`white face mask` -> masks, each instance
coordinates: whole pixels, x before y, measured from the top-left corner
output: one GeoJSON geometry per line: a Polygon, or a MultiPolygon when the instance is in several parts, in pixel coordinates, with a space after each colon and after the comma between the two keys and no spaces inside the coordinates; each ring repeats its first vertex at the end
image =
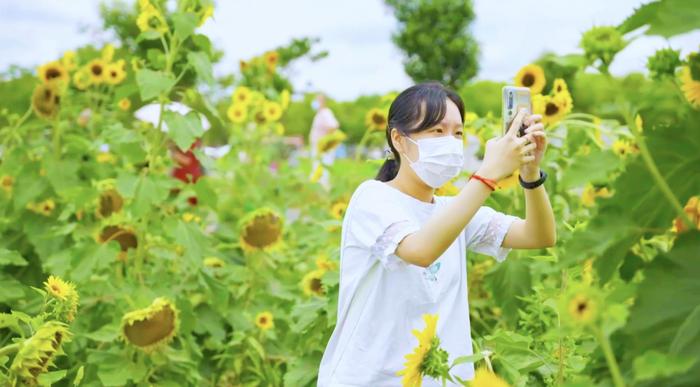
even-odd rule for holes
{"type": "Polygon", "coordinates": [[[425,183],[433,188],[439,188],[447,182],[458,175],[462,169],[464,161],[463,148],[463,142],[452,136],[443,136],[432,138],[424,138],[416,141],[407,136],[406,138],[414,143],[418,146],[419,156],[418,160],[414,162],[404,153],[414,171],[425,183]]]}

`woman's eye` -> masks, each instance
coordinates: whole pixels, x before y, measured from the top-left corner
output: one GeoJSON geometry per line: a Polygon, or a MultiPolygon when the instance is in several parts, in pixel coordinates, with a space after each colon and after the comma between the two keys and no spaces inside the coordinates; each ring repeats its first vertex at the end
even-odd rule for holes
{"type": "Polygon", "coordinates": [[[461,137],[462,135],[463,137],[463,132],[457,132],[456,135],[461,137]]]}
{"type": "Polygon", "coordinates": [[[443,133],[443,130],[440,128],[435,128],[434,131],[438,133],[443,133]]]}

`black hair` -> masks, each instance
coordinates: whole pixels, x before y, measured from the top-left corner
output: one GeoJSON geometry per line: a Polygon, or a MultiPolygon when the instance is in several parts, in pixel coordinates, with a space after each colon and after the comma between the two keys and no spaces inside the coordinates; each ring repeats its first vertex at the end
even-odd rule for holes
{"type": "Polygon", "coordinates": [[[460,96],[453,90],[435,81],[421,83],[410,87],[403,91],[395,98],[390,107],[388,117],[386,131],[386,138],[394,159],[387,159],[378,172],[375,179],[384,182],[391,180],[398,174],[400,163],[400,156],[391,139],[391,129],[395,128],[404,135],[420,132],[431,128],[440,123],[446,114],[448,98],[458,107],[463,124],[465,111],[464,104],[460,96]]]}

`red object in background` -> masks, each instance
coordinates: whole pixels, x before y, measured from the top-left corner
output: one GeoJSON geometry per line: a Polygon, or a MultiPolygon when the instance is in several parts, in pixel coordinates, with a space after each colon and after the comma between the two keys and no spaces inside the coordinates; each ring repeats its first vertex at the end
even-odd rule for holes
{"type": "MultiPolygon", "coordinates": [[[[195,183],[203,174],[203,170],[201,164],[192,151],[197,147],[200,147],[202,143],[201,139],[197,139],[186,152],[182,152],[177,146],[173,146],[172,151],[172,157],[178,166],[173,170],[172,175],[175,178],[189,184],[195,183]]],[[[192,196],[187,199],[191,205],[197,205],[197,196],[192,196]]]]}

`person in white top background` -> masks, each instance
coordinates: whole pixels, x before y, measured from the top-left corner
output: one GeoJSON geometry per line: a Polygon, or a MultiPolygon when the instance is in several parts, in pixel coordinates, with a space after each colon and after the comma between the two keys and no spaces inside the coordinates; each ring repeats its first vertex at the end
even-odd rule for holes
{"type": "MultiPolygon", "coordinates": [[[[318,386],[402,386],[402,376],[397,375],[404,367],[405,355],[411,353],[417,341],[411,333],[413,329],[424,329],[423,314],[438,314],[436,334],[452,360],[472,353],[467,289],[466,252],[470,250],[493,256],[498,261],[504,260],[512,248],[533,249],[553,246],[556,242],[554,215],[543,182],[547,175],[538,168],[548,143],[540,117],[520,110],[506,134],[487,141],[483,163],[455,197],[434,196],[435,189],[461,173],[463,158],[464,103],[455,92],[435,81],[412,86],[398,95],[390,106],[386,134],[391,153],[374,180],[365,180],[353,193],[343,220],[340,256],[340,285],[336,326],[324,352],[319,371],[318,386]],[[519,167],[525,194],[526,218],[505,214],[483,204],[493,190],[493,183],[509,175],[519,167]],[[527,126],[525,135],[518,137],[517,132],[521,125],[527,126]]],[[[474,363],[462,363],[449,372],[465,381],[474,377],[474,363]]],[[[423,386],[440,386],[442,382],[428,377],[423,379],[423,386]]],[[[402,375],[407,381],[412,375],[402,375]]]]}
{"type": "Polygon", "coordinates": [[[311,127],[309,135],[310,153],[313,162],[312,164],[311,175],[313,175],[320,164],[323,168],[323,173],[319,181],[326,190],[330,189],[329,173],[325,166],[331,166],[335,159],[335,149],[320,154],[317,149],[319,140],[326,135],[333,132],[339,128],[339,123],[331,110],[327,105],[325,96],[319,92],[312,102],[312,107],[316,112],[311,127]]]}

